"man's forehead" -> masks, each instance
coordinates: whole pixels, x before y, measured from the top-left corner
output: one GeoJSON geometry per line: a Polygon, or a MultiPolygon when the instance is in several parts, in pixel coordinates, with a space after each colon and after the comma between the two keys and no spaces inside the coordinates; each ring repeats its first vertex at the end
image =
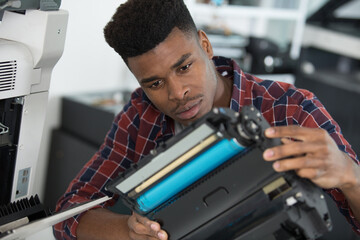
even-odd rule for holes
{"type": "Polygon", "coordinates": [[[157,67],[154,65],[166,65],[168,69],[179,65],[183,60],[188,58],[191,56],[198,44],[196,42],[196,38],[191,38],[179,30],[178,29],[174,29],[165,40],[156,46],[156,47],[141,55],[129,58],[128,59],[128,65],[130,69],[138,79],[138,74],[143,75],[145,70],[151,70],[147,68],[152,68],[157,67]]]}

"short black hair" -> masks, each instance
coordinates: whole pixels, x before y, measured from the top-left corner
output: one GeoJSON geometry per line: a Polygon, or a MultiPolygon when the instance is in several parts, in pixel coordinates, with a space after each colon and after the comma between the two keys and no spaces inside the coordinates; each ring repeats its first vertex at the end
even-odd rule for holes
{"type": "Polygon", "coordinates": [[[159,43],[163,42],[173,29],[176,27],[189,36],[197,32],[196,26],[183,0],[128,0],[127,2],[119,6],[109,23],[105,26],[104,31],[105,38],[108,44],[122,57],[127,65],[127,58],[138,56],[156,47],[159,43]]]}

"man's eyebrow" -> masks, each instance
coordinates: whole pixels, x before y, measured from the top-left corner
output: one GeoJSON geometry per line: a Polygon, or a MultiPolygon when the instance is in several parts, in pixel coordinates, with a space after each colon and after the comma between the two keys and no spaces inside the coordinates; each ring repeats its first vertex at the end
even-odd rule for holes
{"type": "Polygon", "coordinates": [[[140,80],[140,84],[143,84],[151,82],[157,80],[155,79],[159,79],[159,77],[155,76],[153,76],[148,78],[142,79],[140,80]]]}
{"type": "MultiPolygon", "coordinates": [[[[189,58],[191,55],[191,53],[187,53],[187,54],[182,55],[178,61],[170,67],[173,69],[176,68],[182,64],[183,64],[185,60],[189,58]]],[[[140,80],[140,84],[143,84],[151,82],[156,80],[160,78],[156,76],[151,76],[153,77],[145,78],[140,80]]]]}
{"type": "Polygon", "coordinates": [[[173,65],[170,67],[173,69],[179,67],[182,63],[183,65],[183,62],[191,56],[191,53],[187,53],[187,54],[182,55],[180,59],[173,65]]]}

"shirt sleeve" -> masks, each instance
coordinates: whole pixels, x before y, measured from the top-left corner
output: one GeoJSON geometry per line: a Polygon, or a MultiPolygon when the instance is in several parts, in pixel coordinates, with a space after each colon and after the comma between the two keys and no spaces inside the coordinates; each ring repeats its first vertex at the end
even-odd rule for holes
{"type": "MultiPolygon", "coordinates": [[[[338,146],[339,149],[347,154],[355,163],[359,165],[359,161],[357,155],[353,150],[351,146],[347,141],[342,134],[339,126],[336,122],[330,115],[325,108],[316,97],[310,92],[306,91],[302,91],[305,97],[301,103],[299,108],[294,112],[293,117],[293,121],[294,121],[301,126],[307,127],[318,128],[322,128],[326,130],[334,140],[338,146]]],[[[360,234],[360,224],[358,220],[356,220],[349,205],[344,195],[340,189],[333,188],[335,189],[324,189],[336,203],[339,210],[345,217],[352,227],[354,231],[358,234],[360,234]]]]}
{"type": "MultiPolygon", "coordinates": [[[[135,142],[138,129],[138,112],[135,104],[130,101],[124,108],[123,111],[116,116],[109,131],[106,136],[104,142],[100,148],[83,168],[71,183],[63,196],[59,200],[56,207],[56,211],[64,210],[77,205],[91,200],[100,198],[106,195],[112,196],[111,192],[106,192],[105,187],[107,183],[121,172],[130,167],[135,158],[135,142]]],[[[76,239],[76,229],[80,219],[84,213],[82,213],[55,225],[53,229],[54,235],[57,239],[76,239]]],[[[114,196],[114,198],[103,204],[95,207],[96,208],[112,206],[115,202],[118,196],[114,196]]]]}

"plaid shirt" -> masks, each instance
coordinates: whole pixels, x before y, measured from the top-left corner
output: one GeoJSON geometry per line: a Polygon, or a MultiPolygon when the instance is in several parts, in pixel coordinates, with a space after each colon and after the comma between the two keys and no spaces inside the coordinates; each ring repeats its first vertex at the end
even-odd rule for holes
{"type": "MultiPolygon", "coordinates": [[[[84,167],[70,184],[64,196],[58,201],[57,211],[94,199],[111,194],[105,190],[106,184],[121,172],[130,167],[131,164],[140,160],[161,143],[174,135],[174,121],[162,113],[152,104],[140,87],[133,92],[130,102],[124,108],[115,118],[111,128],[107,135],[103,144],[99,150],[84,167]]],[[[220,74],[233,79],[233,87],[230,108],[239,112],[242,106],[251,104],[261,111],[263,115],[272,126],[293,125],[298,125],[306,127],[326,129],[341,150],[345,152],[359,165],[359,160],[349,144],[342,135],[339,127],[316,97],[309,91],[296,88],[290,84],[266,80],[264,81],[251,75],[244,73],[234,61],[221,57],[214,57],[214,62],[220,74]]],[[[336,202],[341,212],[347,219],[355,231],[360,232],[360,224],[355,219],[343,194],[337,189],[328,189],[327,191],[336,202]]],[[[76,228],[83,213],[54,226],[54,232],[57,239],[76,239],[76,228]]],[[[116,195],[112,200],[98,207],[105,207],[113,205],[117,199],[116,195]]]]}

